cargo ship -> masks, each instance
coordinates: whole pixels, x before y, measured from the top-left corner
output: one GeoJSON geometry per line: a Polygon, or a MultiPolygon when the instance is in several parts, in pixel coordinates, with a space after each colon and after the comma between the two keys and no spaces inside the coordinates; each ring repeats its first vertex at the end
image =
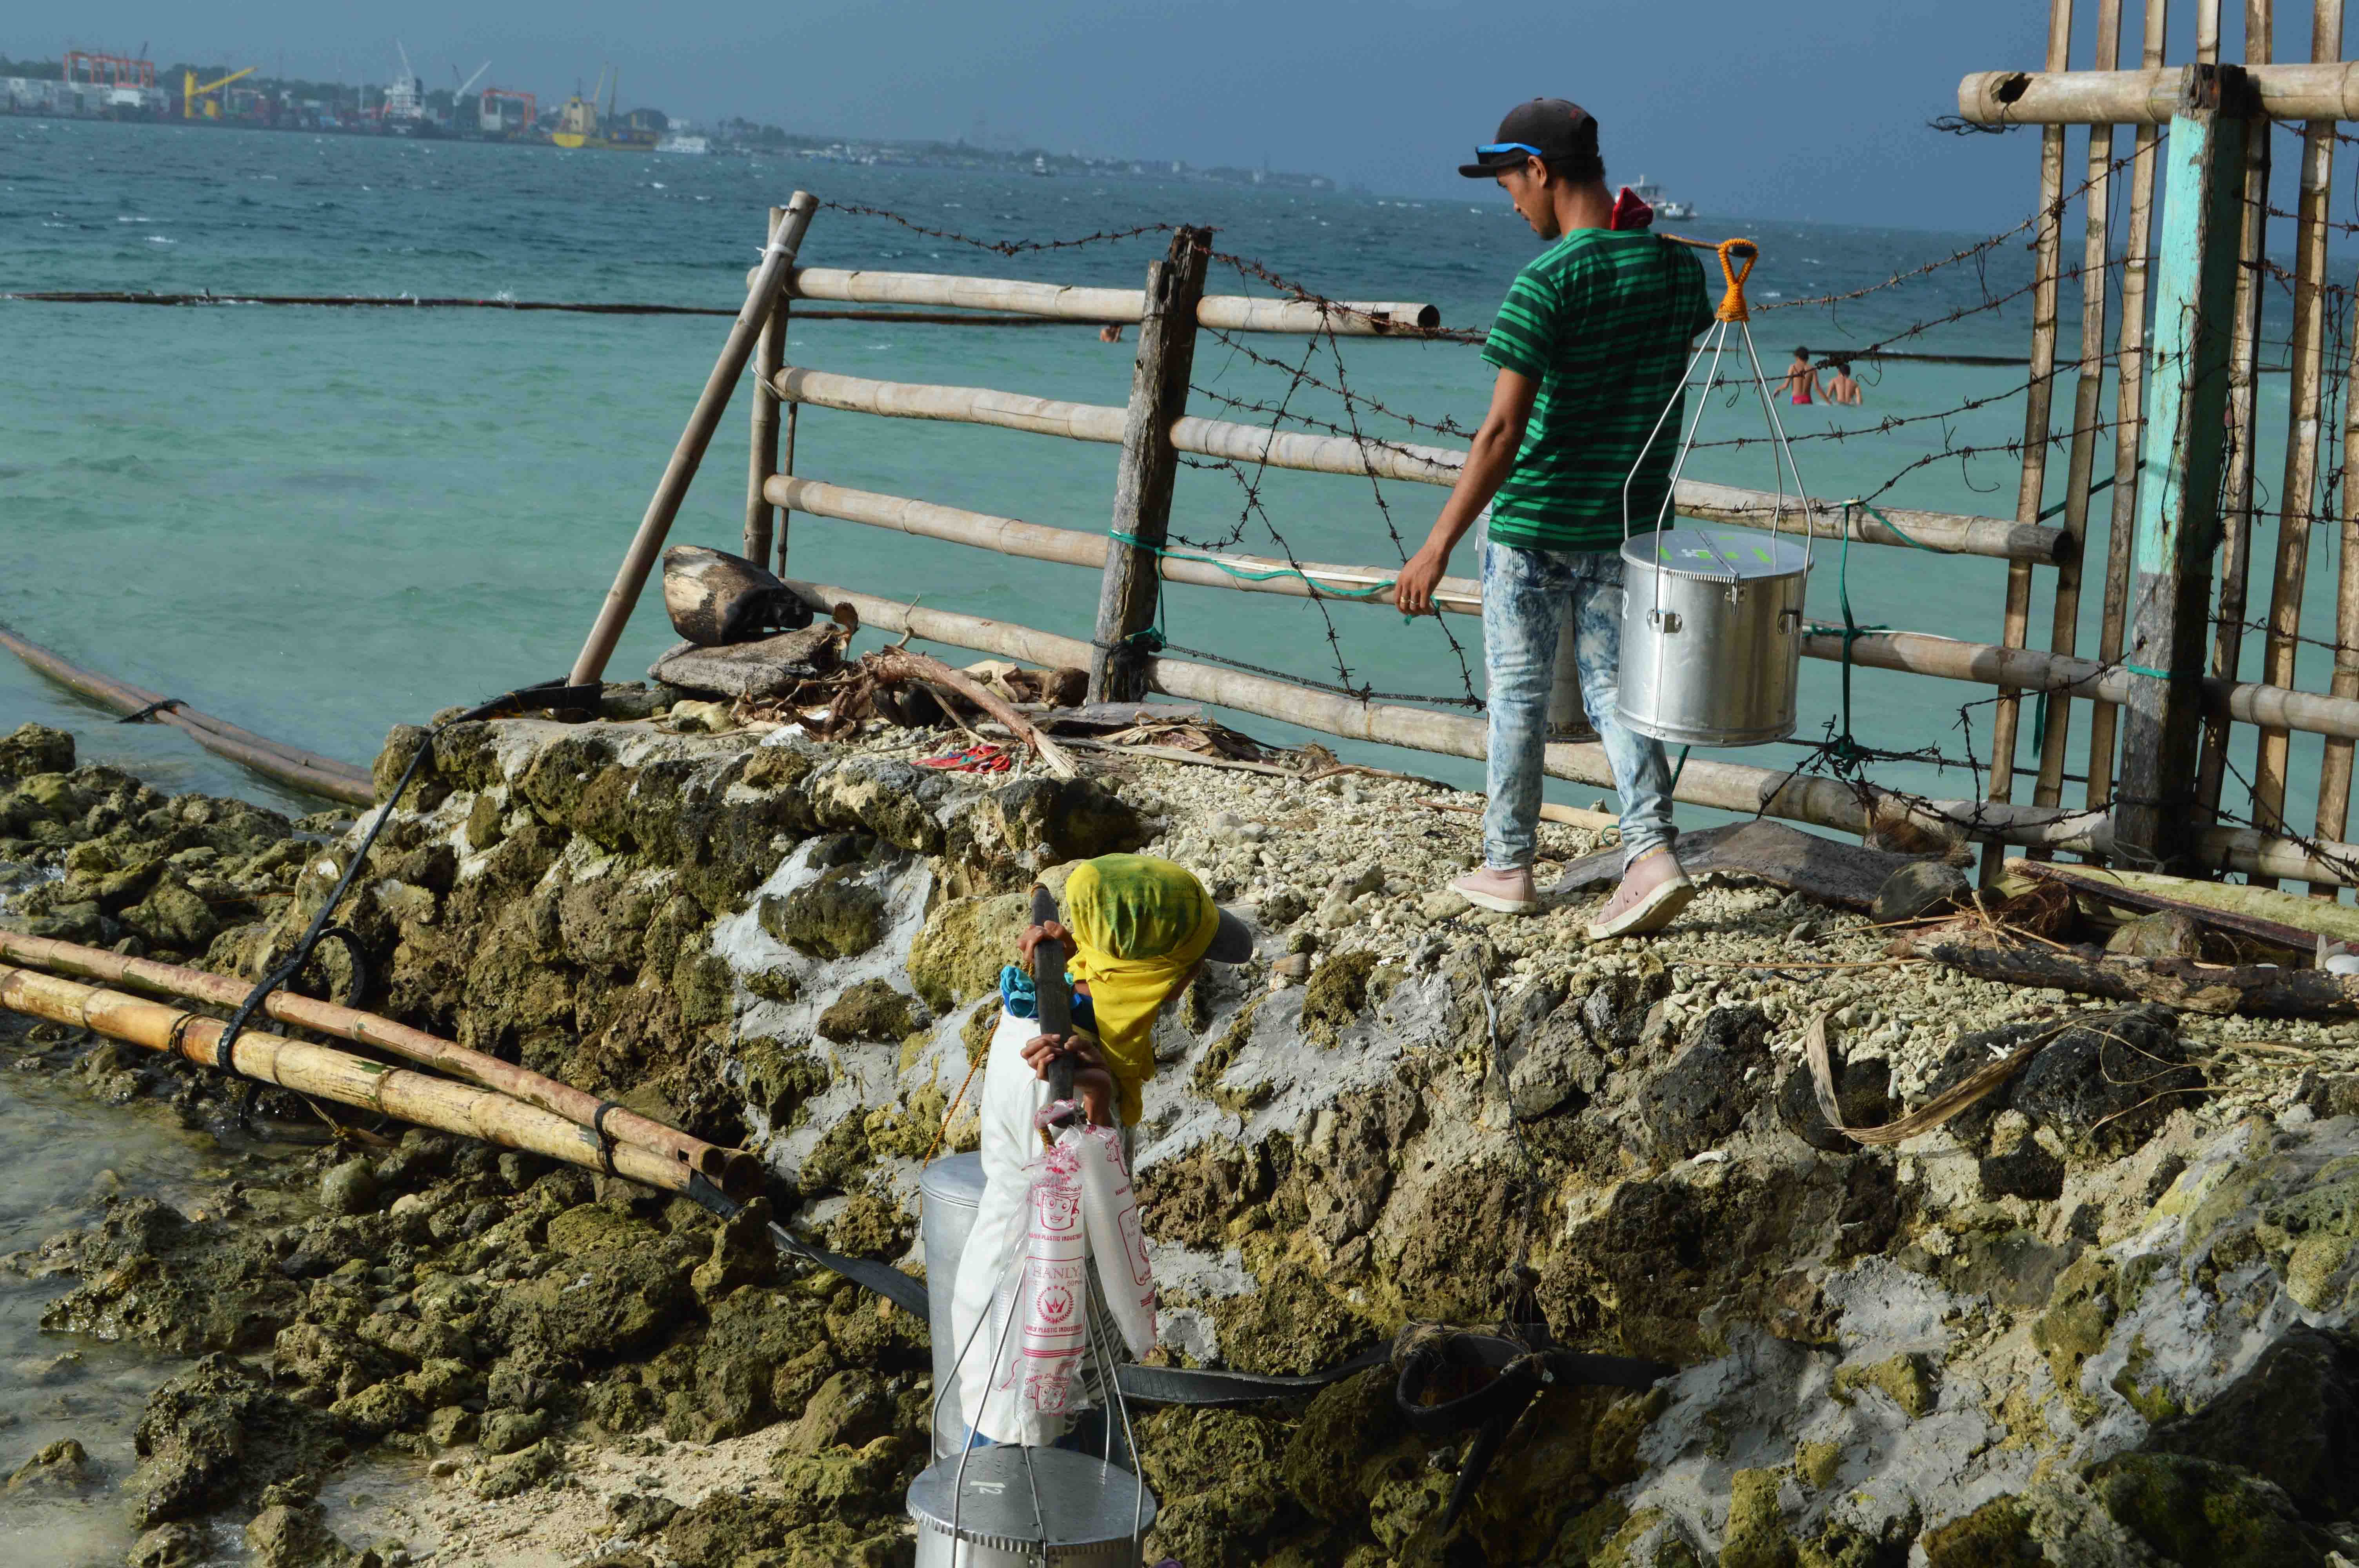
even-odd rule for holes
{"type": "Polygon", "coordinates": [[[603,70],[599,83],[586,101],[578,92],[561,107],[550,141],[561,148],[654,151],[659,138],[658,130],[615,118],[614,97],[620,73],[603,70]],[[598,101],[602,90],[605,96],[605,112],[601,113],[598,101]]]}

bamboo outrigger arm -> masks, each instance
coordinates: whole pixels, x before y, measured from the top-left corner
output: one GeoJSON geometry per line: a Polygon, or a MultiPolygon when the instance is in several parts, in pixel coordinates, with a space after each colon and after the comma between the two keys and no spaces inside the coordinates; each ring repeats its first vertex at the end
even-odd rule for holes
{"type": "Polygon", "coordinates": [[[0,966],[0,1008],[94,1031],[108,1037],[327,1100],[615,1174],[663,1190],[687,1193],[701,1174],[684,1162],[631,1144],[610,1143],[565,1118],[496,1092],[405,1068],[390,1067],[351,1053],[249,1030],[237,1036],[230,1062],[222,1060],[223,1022],[169,1005],[20,968],[0,966]]]}
{"type": "Polygon", "coordinates": [[[111,676],[80,668],[52,651],[0,627],[0,645],[38,671],[83,697],[125,716],[143,715],[184,732],[200,746],[296,791],[364,807],[374,803],[372,775],[351,764],[282,744],[111,676]]]}
{"type": "MultiPolygon", "coordinates": [[[[1974,124],[2166,124],[2183,103],[2188,72],[2203,67],[2169,67],[2156,70],[2039,72],[1995,70],[1971,73],[1962,80],[1958,94],[1959,116],[1974,124]]],[[[2258,91],[2262,112],[2280,120],[2359,120],[2359,61],[2321,64],[2256,64],[2241,68],[2258,91]]]]}
{"type": "MultiPolygon", "coordinates": [[[[379,1016],[280,989],[270,992],[265,1009],[278,1021],[382,1049],[549,1112],[620,1145],[633,1146],[701,1173],[734,1198],[758,1191],[763,1172],[759,1159],[746,1151],[713,1145],[567,1084],[379,1016]]],[[[136,987],[234,1009],[245,1000],[251,988],[245,982],[200,970],[51,939],[0,931],[0,958],[30,968],[136,987]]],[[[255,1035],[241,1034],[239,1049],[255,1035]]]]}

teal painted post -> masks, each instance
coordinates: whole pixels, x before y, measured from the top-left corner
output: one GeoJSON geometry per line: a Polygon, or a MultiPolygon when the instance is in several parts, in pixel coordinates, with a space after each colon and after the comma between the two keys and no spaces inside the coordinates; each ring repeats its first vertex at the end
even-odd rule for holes
{"type": "Polygon", "coordinates": [[[2163,149],[2168,167],[2146,428],[2147,449],[2134,543],[2133,624],[2125,662],[2143,676],[2125,708],[2123,761],[2112,813],[2116,856],[2125,866],[2194,873],[2199,809],[2197,782],[2212,558],[2222,539],[2221,483],[2227,433],[2224,427],[2241,235],[2246,123],[2259,111],[2248,77],[2234,66],[2201,64],[2184,69],[2180,97],[2163,149]]]}

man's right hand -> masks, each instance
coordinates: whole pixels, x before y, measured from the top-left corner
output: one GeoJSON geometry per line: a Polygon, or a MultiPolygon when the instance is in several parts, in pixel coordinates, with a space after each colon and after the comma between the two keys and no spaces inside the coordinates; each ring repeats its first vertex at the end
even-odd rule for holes
{"type": "Polygon", "coordinates": [[[1434,613],[1433,594],[1447,569],[1448,554],[1435,552],[1430,545],[1419,549],[1403,567],[1396,580],[1396,604],[1403,613],[1413,615],[1434,613]]]}

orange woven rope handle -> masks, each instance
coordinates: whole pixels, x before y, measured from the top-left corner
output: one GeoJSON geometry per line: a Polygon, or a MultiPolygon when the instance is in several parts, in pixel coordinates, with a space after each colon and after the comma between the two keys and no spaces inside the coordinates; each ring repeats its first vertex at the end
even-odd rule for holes
{"type": "Polygon", "coordinates": [[[1724,294],[1715,314],[1721,322],[1741,322],[1749,320],[1749,308],[1744,294],[1744,285],[1758,256],[1757,245],[1748,240],[1732,239],[1721,243],[1715,247],[1726,286],[1724,294]],[[1732,265],[1732,257],[1740,258],[1742,265],[1732,265]]]}

